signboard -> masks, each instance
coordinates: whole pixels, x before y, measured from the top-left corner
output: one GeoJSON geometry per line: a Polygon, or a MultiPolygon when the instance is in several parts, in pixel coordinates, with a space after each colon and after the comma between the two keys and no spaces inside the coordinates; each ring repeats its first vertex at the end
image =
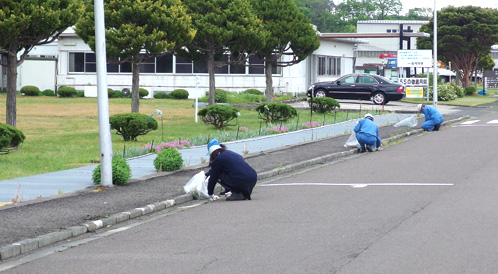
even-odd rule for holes
{"type": "Polygon", "coordinates": [[[432,67],[432,50],[398,50],[397,53],[398,59],[397,63],[398,67],[432,67]]]}
{"type": "Polygon", "coordinates": [[[484,71],[485,82],[486,86],[485,88],[498,88],[498,71],[493,71],[489,70],[491,71],[484,71]]]}
{"type": "Polygon", "coordinates": [[[428,79],[426,78],[400,78],[399,81],[399,83],[404,85],[407,86],[427,86],[428,84],[428,79]]]}
{"type": "Polygon", "coordinates": [[[423,87],[407,87],[406,90],[406,98],[423,98],[423,87]]]}

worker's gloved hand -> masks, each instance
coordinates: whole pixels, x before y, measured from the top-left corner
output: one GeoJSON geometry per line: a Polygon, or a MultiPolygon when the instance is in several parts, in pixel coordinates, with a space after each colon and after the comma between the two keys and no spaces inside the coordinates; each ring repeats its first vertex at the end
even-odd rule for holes
{"type": "Polygon", "coordinates": [[[214,201],[219,199],[219,196],[215,195],[209,195],[209,199],[210,201],[214,201]]]}
{"type": "Polygon", "coordinates": [[[379,147],[375,150],[379,151],[383,151],[383,147],[379,147]]]}

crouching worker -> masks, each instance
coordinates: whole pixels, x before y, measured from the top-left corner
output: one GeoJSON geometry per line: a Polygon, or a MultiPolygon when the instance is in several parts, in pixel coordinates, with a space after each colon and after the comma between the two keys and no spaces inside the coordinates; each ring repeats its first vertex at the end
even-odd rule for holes
{"type": "Polygon", "coordinates": [[[370,113],[367,113],[364,118],[360,120],[356,126],[355,125],[354,132],[356,133],[356,137],[360,146],[359,152],[362,153],[366,151],[372,152],[375,147],[378,150],[382,150],[381,145],[381,139],[379,136],[378,129],[377,125],[373,122],[374,118],[370,113]]]}
{"type": "Polygon", "coordinates": [[[443,117],[439,111],[435,108],[431,106],[426,106],[423,104],[419,104],[418,107],[418,111],[424,114],[425,118],[425,122],[420,127],[426,131],[439,131],[440,126],[444,120],[443,121],[443,117]]]}
{"type": "Polygon", "coordinates": [[[210,170],[205,174],[209,177],[207,189],[211,200],[215,200],[219,197],[213,194],[216,183],[220,183],[227,191],[228,188],[231,192],[231,195],[226,198],[227,201],[244,200],[251,200],[251,193],[257,182],[257,173],[251,166],[246,163],[242,156],[229,150],[223,145],[220,144],[214,139],[208,143],[208,149],[210,157],[210,170]]]}

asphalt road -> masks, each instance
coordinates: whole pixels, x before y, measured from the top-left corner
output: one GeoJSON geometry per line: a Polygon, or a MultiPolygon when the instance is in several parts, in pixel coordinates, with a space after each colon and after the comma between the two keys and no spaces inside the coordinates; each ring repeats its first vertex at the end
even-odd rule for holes
{"type": "Polygon", "coordinates": [[[27,257],[4,264],[24,263],[16,267],[8,269],[4,273],[443,273],[496,273],[498,269],[498,239],[496,235],[498,199],[498,187],[496,180],[498,161],[495,145],[498,132],[498,113],[493,113],[459,125],[404,140],[379,152],[357,155],[304,172],[261,183],[254,191],[252,201],[228,202],[223,200],[202,204],[187,205],[170,212],[164,212],[142,219],[130,221],[88,237],[35,252],[27,257]]]}

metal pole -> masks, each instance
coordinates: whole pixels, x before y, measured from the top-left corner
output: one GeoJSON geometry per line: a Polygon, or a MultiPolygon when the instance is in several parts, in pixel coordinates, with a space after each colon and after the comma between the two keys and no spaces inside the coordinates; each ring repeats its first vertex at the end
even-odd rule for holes
{"type": "Polygon", "coordinates": [[[437,77],[438,73],[437,62],[437,17],[436,0],[434,0],[434,24],[433,29],[434,27],[433,47],[434,56],[433,67],[433,105],[436,109],[437,107],[438,96],[437,89],[437,77]]]}
{"type": "Polygon", "coordinates": [[[196,88],[195,105],[195,121],[197,124],[198,120],[198,114],[197,116],[198,110],[198,105],[199,89],[199,82],[200,80],[198,75],[196,75],[196,88]]]}
{"type": "Polygon", "coordinates": [[[104,8],[103,0],[94,0],[95,26],[95,33],[96,45],[95,47],[96,59],[98,105],[99,140],[100,150],[101,176],[101,185],[107,187],[112,187],[112,146],[109,119],[108,95],[107,88],[106,52],[105,31],[104,8]]]}

